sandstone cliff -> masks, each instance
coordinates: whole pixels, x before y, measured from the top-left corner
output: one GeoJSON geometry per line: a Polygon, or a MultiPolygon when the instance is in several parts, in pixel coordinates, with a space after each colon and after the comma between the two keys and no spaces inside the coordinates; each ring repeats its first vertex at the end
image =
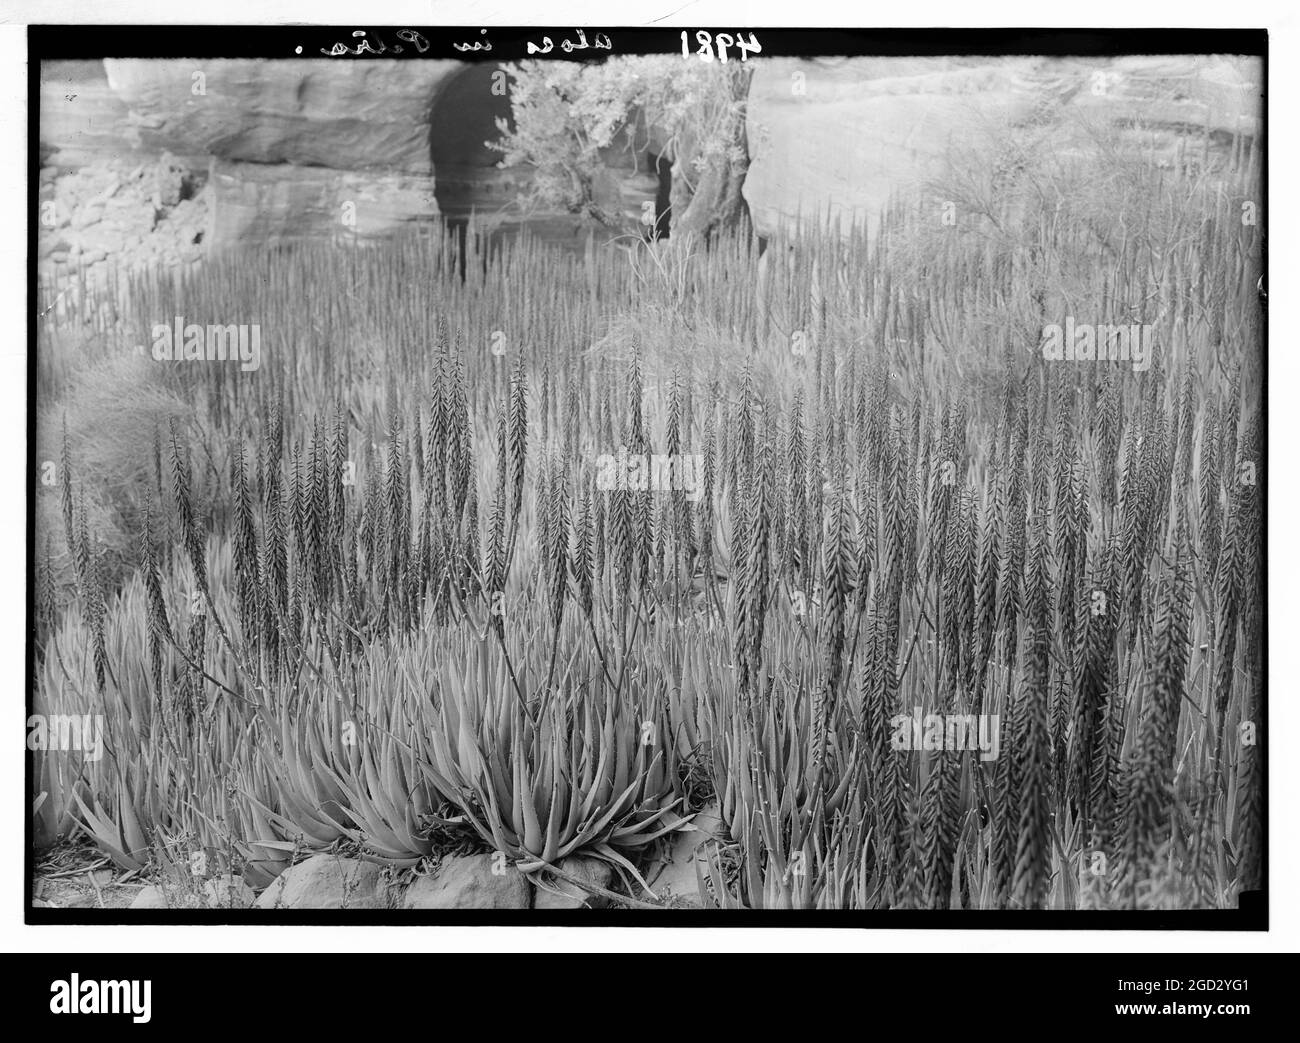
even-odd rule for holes
{"type": "MultiPolygon", "coordinates": [[[[485,140],[496,137],[495,119],[509,114],[508,101],[493,82],[494,67],[449,61],[375,62],[212,60],[178,61],[107,59],[103,62],[54,62],[43,67],[41,101],[42,199],[55,200],[41,256],[56,263],[103,260],[120,226],[128,232],[120,248],[126,261],[190,259],[195,252],[302,239],[373,239],[440,214],[459,221],[472,212],[503,227],[529,226],[549,239],[577,242],[590,228],[566,213],[522,214],[515,204],[527,172],[500,170],[485,140]],[[177,200],[151,205],[157,178],[181,178],[177,200]],[[82,179],[61,192],[58,184],[72,171],[82,179]],[[110,211],[116,223],[96,228],[110,211]]],[[[1258,62],[1231,58],[1132,57],[1096,60],[968,58],[755,60],[744,129],[748,155],[738,174],[755,229],[768,237],[800,214],[827,213],[872,220],[893,195],[937,175],[956,152],[1001,127],[1047,125],[1076,116],[1120,129],[1142,147],[1173,153],[1182,141],[1207,141],[1223,151],[1258,135],[1262,76],[1258,62]]],[[[610,204],[634,213],[660,186],[632,159],[613,157],[604,192],[610,204]]],[[[736,209],[721,180],[716,199],[693,200],[690,208],[736,209]]],[[[691,213],[701,228],[713,221],[709,214],[691,213]]],[[[674,209],[688,212],[674,185],[674,209]]]]}
{"type": "Polygon", "coordinates": [[[923,59],[881,58],[758,61],[748,98],[749,169],[743,190],[757,232],[770,236],[801,214],[830,212],[872,222],[893,193],[940,174],[948,157],[1005,128],[1029,124],[1069,126],[1072,117],[1105,124],[1132,135],[1132,144],[1172,155],[1181,140],[1210,131],[1217,148],[1231,148],[1233,136],[1251,138],[1259,132],[1262,70],[1258,60],[1219,58],[1133,56],[1102,59],[980,58],[923,59]]]}

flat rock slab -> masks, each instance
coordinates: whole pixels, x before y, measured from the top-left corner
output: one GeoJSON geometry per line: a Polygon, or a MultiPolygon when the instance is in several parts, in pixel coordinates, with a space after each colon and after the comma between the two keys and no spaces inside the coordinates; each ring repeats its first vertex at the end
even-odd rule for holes
{"type": "Polygon", "coordinates": [[[330,855],[320,854],[284,871],[257,899],[255,906],[260,909],[382,909],[388,906],[387,889],[382,879],[380,867],[372,863],[330,855]]]}
{"type": "Polygon", "coordinates": [[[501,872],[502,861],[492,853],[468,856],[455,855],[444,858],[433,875],[418,877],[406,890],[402,904],[403,909],[529,909],[532,904],[532,889],[525,877],[512,866],[505,866],[501,872]]]}

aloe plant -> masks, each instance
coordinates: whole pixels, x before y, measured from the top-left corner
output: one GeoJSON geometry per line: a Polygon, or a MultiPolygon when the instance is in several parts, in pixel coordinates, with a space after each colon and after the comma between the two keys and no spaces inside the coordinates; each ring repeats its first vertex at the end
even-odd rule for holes
{"type": "Polygon", "coordinates": [[[646,886],[628,855],[684,825],[689,820],[675,812],[680,803],[670,769],[663,711],[629,690],[620,697],[590,670],[584,677],[572,661],[558,676],[555,687],[537,696],[535,714],[530,716],[509,691],[499,651],[486,639],[474,643],[464,662],[444,664],[436,694],[438,726],[429,740],[428,779],[447,800],[461,807],[481,838],[514,860],[521,871],[534,872],[579,852],[612,862],[646,886]]]}

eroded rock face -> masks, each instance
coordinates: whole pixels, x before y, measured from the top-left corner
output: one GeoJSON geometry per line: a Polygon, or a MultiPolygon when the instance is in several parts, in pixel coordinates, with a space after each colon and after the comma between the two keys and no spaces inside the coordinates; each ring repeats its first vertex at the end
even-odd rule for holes
{"type": "Polygon", "coordinates": [[[172,61],[109,59],[104,62],[111,91],[129,108],[133,135],[143,147],[203,158],[213,214],[209,250],[307,240],[371,239],[389,234],[408,222],[427,220],[437,215],[430,144],[431,118],[437,94],[463,66],[453,61],[342,63],[329,61],[275,62],[250,60],[172,61]]]}
{"type": "Polygon", "coordinates": [[[164,61],[145,59],[105,59],[108,86],[132,113],[133,132],[144,146],[181,155],[203,154],[234,162],[307,166],[357,171],[376,170],[428,175],[431,171],[429,135],[432,104],[439,86],[463,66],[456,61],[378,62],[220,60],[164,61]]]}
{"type": "Polygon", "coordinates": [[[1261,68],[1257,60],[1135,56],[1109,59],[877,58],[760,61],[756,64],[747,106],[750,165],[743,190],[757,233],[770,237],[799,216],[826,211],[872,223],[893,194],[940,174],[945,158],[1008,126],[1047,126],[1069,113],[1122,129],[1140,118],[1157,147],[1173,153],[1181,141],[1207,127],[1217,136],[1255,135],[1260,115],[1261,68]]]}
{"type": "MultiPolygon", "coordinates": [[[[482,223],[507,230],[524,224],[546,240],[578,243],[595,229],[574,214],[521,214],[514,205],[528,172],[496,168],[499,155],[485,145],[510,109],[495,68],[445,60],[398,62],[108,59],[102,62],[54,62],[42,68],[41,127],[43,166],[55,177],[88,165],[125,164],[128,170],[168,154],[207,188],[205,250],[300,240],[374,239],[440,214],[456,222],[474,212],[482,223]]],[[[695,175],[695,196],[688,201],[680,176],[671,185],[675,225],[702,231],[740,215],[734,198],[740,183],[756,231],[768,237],[801,214],[831,211],[870,222],[897,191],[926,183],[956,151],[1006,127],[1047,126],[1067,113],[1122,129],[1139,118],[1158,148],[1171,152],[1209,128],[1221,150],[1258,129],[1261,69],[1255,60],[1231,58],[1131,57],[1091,60],[948,58],[755,59],[742,140],[749,156],[695,175]]],[[[619,154],[599,187],[601,207],[635,218],[661,187],[641,163],[619,154]]],[[[71,254],[77,244],[66,236],[46,246],[43,255],[71,254]]],[[[145,242],[137,253],[168,257],[145,242]]],[[[91,244],[89,256],[110,252],[101,244],[91,244]]]]}
{"type": "Polygon", "coordinates": [[[111,157],[125,158],[130,154],[143,156],[146,150],[128,136],[128,108],[109,86],[102,61],[55,61],[42,63],[40,74],[40,140],[42,148],[41,166],[63,171],[77,169],[91,162],[111,157]]]}
{"type": "Polygon", "coordinates": [[[55,164],[40,170],[38,260],[42,276],[68,269],[80,269],[91,281],[102,277],[110,260],[121,268],[157,264],[173,269],[199,261],[211,232],[209,196],[202,179],[169,154],[138,162],[138,154],[113,155],[63,173],[55,164]]]}
{"type": "Polygon", "coordinates": [[[208,185],[213,208],[212,248],[219,250],[263,244],[279,244],[307,238],[340,241],[377,238],[395,231],[405,223],[431,219],[439,212],[429,176],[377,171],[357,171],[278,164],[236,163],[215,159],[210,169],[208,185]]]}
{"type": "MultiPolygon", "coordinates": [[[[496,66],[447,61],[394,62],[106,59],[102,62],[52,63],[45,72],[42,94],[42,139],[54,173],[121,162],[124,156],[150,158],[166,155],[185,165],[205,188],[210,222],[202,243],[205,252],[254,245],[280,245],[296,241],[374,241],[413,223],[440,217],[463,223],[473,212],[480,228],[511,232],[524,227],[543,240],[580,247],[588,235],[608,232],[583,216],[556,211],[520,210],[517,204],[531,177],[525,168],[499,169],[501,154],[486,144],[500,136],[496,121],[511,115],[502,72],[496,66]]],[[[657,182],[626,149],[610,150],[608,176],[597,185],[600,204],[635,221],[646,203],[656,200],[657,182]]],[[[47,255],[73,246],[51,238],[47,255]]]]}

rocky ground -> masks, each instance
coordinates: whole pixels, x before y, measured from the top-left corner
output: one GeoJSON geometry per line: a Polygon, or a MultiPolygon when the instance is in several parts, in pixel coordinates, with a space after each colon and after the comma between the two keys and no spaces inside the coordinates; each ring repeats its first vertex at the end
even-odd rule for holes
{"type": "Polygon", "coordinates": [[[138,873],[126,874],[92,847],[74,843],[66,843],[38,854],[32,893],[32,905],[38,908],[88,909],[129,907],[136,896],[145,886],[138,873]]]}
{"type": "Polygon", "coordinates": [[[155,161],[143,163],[110,159],[69,172],[53,165],[42,168],[40,179],[38,268],[43,277],[55,277],[80,271],[95,283],[105,278],[111,265],[121,271],[156,265],[172,269],[200,262],[209,225],[209,208],[206,181],[165,154],[155,161]]]}
{"type": "Polygon", "coordinates": [[[314,909],[469,910],[531,909],[541,911],[614,908],[690,909],[700,907],[696,864],[703,874],[702,845],[725,833],[714,806],[696,815],[691,828],[675,835],[643,871],[654,896],[635,886],[633,895],[608,862],[575,855],[561,861],[555,873],[523,875],[495,852],[451,851],[426,859],[413,869],[396,869],[369,862],[349,852],[317,853],[289,867],[259,894],[243,877],[200,873],[168,878],[121,870],[91,847],[71,841],[46,851],[37,862],[33,892],[34,907],[71,909],[126,908],[139,910],[252,909],[269,911],[314,909]]]}

